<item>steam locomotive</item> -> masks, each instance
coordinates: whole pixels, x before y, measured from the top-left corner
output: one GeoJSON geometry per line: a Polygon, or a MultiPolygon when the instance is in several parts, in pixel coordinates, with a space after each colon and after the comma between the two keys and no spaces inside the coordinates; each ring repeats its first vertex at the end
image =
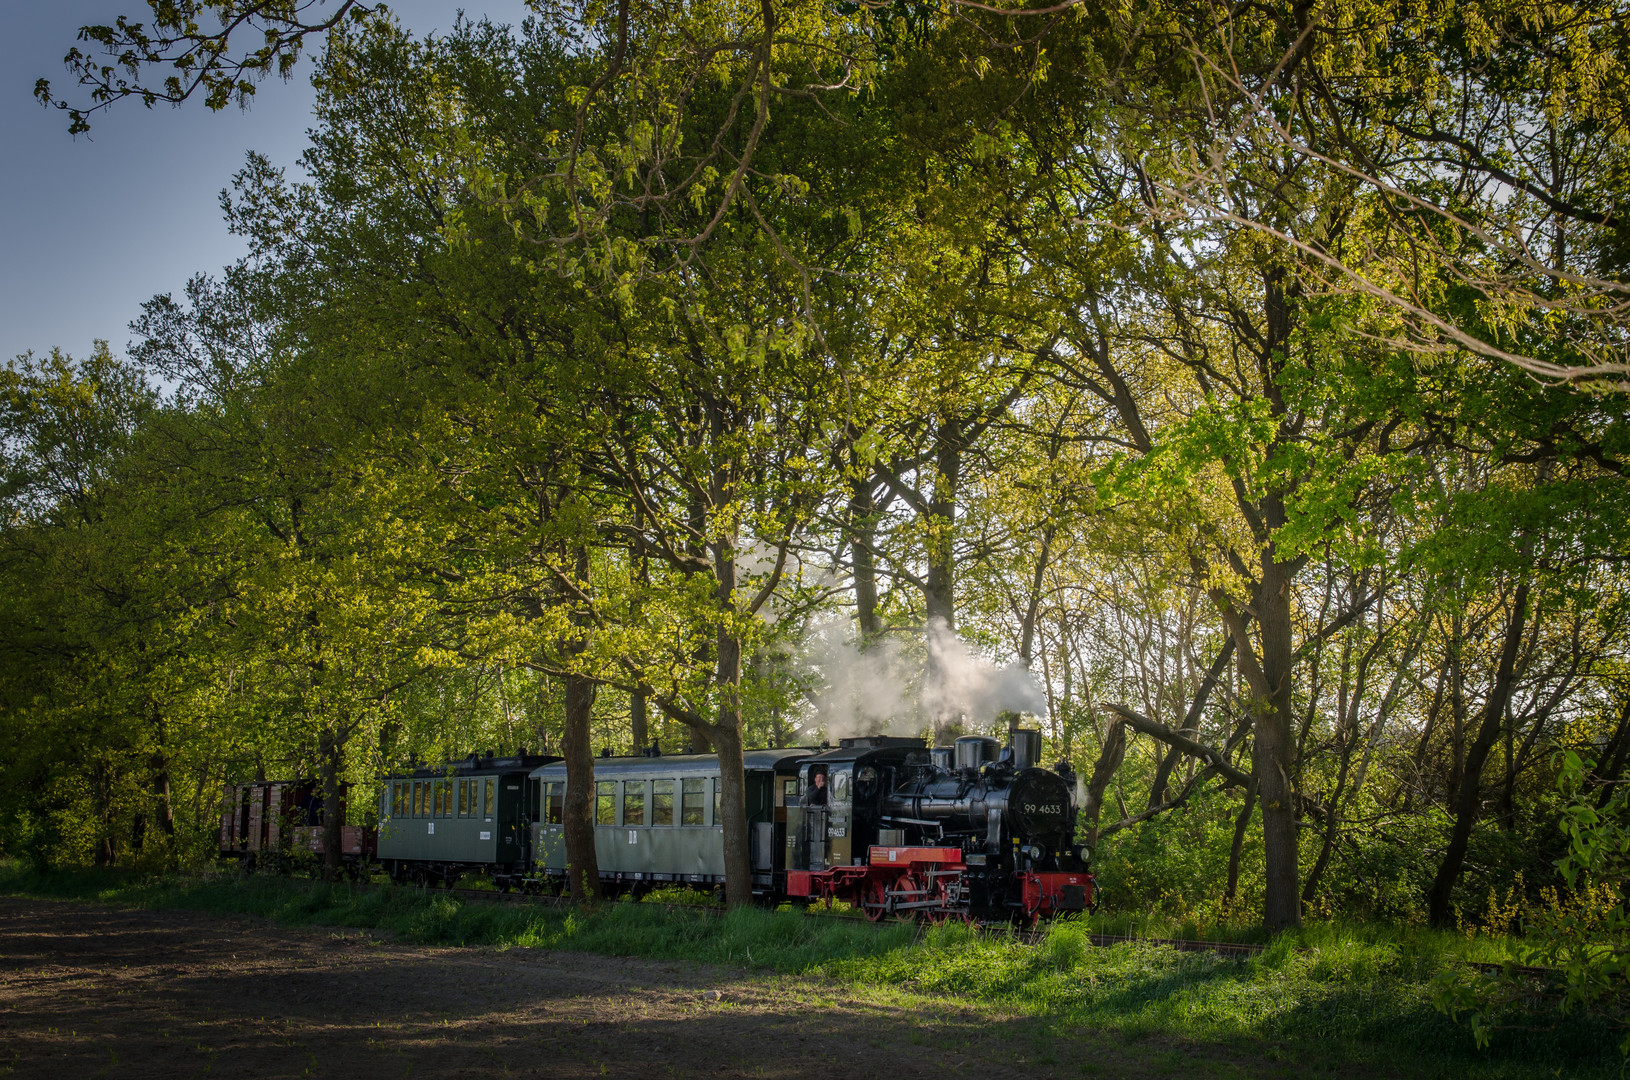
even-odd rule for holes
{"type": "MultiPolygon", "coordinates": [[[[881,736],[843,739],[837,747],[752,750],[743,754],[754,895],[767,904],[847,902],[875,921],[890,917],[1028,922],[1092,908],[1095,889],[1086,851],[1074,842],[1073,774],[1065,762],[1048,771],[1039,764],[1040,732],[1013,728],[1006,747],[988,737],[963,736],[953,746],[929,748],[924,740],[881,736]]],[[[483,874],[500,888],[559,893],[567,882],[563,813],[565,764],[554,758],[485,756],[385,778],[378,807],[379,829],[367,844],[394,881],[450,885],[464,875],[483,874]]],[[[641,894],[664,883],[717,888],[725,881],[718,759],[712,755],[651,754],[596,759],[593,792],[597,862],[605,892],[641,894]]]]}
{"type": "Polygon", "coordinates": [[[1007,748],[988,737],[965,736],[950,747],[927,748],[923,740],[882,737],[843,740],[839,748],[799,760],[797,797],[787,799],[784,894],[796,901],[845,899],[875,921],[891,915],[912,915],[931,921],[953,918],[1023,922],[1090,909],[1094,901],[1094,879],[1088,867],[1088,853],[1074,841],[1073,774],[1065,762],[1052,771],[1039,767],[1040,732],[1014,728],[1007,748]]]}

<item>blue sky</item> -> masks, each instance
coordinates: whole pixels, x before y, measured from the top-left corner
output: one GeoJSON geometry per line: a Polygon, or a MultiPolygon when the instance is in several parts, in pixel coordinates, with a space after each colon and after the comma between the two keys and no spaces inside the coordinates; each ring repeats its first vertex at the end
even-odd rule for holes
{"type": "MultiPolygon", "coordinates": [[[[100,337],[122,353],[142,302],[161,292],[178,293],[192,273],[216,270],[242,254],[242,243],[227,233],[219,215],[218,196],[251,149],[282,165],[293,165],[304,145],[312,101],[309,58],[288,84],[274,79],[262,84],[248,112],[233,107],[215,114],[193,101],[179,108],[123,103],[96,116],[89,135],[68,136],[64,115],[42,109],[31,96],[36,78],[49,78],[58,92],[72,89],[62,61],[82,24],[111,23],[120,13],[148,22],[144,0],[0,0],[0,208],[0,327],[0,362],[29,350],[43,355],[55,346],[82,357],[100,337]]],[[[449,29],[459,9],[513,23],[526,15],[523,0],[401,0],[390,5],[404,24],[418,33],[449,29]]]]}

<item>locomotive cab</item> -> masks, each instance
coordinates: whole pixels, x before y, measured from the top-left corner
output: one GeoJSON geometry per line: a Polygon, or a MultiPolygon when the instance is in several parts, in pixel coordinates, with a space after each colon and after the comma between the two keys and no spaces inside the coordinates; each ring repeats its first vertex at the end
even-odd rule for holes
{"type": "Polygon", "coordinates": [[[879,842],[883,798],[913,753],[926,762],[926,743],[921,739],[878,736],[842,740],[839,747],[801,760],[798,764],[796,795],[788,798],[785,862],[787,870],[818,871],[865,864],[869,848],[879,842]]]}

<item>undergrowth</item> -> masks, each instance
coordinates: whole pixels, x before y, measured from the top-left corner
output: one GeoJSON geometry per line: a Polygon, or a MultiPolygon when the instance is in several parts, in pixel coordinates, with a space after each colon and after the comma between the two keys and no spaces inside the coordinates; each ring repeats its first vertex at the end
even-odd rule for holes
{"type": "Polygon", "coordinates": [[[611,902],[592,910],[472,901],[432,891],[386,886],[329,885],[225,873],[160,878],[91,870],[44,874],[0,863],[0,892],[263,917],[288,925],[366,928],[420,944],[500,948],[529,947],[740,966],[984,1005],[1031,1015],[1062,1037],[1081,1029],[1117,1032],[1127,1040],[1158,1036],[1279,1052],[1296,1050],[1413,1075],[1508,1077],[1615,1074],[1620,1063],[1612,1033],[1587,1019],[1531,1011],[1497,1018],[1491,1044],[1478,1050],[1467,1030],[1432,1008],[1430,983],[1435,976],[1466,961],[1497,961],[1506,957],[1505,940],[1374,924],[1319,923],[1280,937],[1255,958],[1239,959],[1139,943],[1094,948],[1091,933],[1136,931],[1142,936],[1179,936],[1180,925],[1076,922],[1057,925],[1040,946],[950,925],[922,931],[904,922],[877,927],[851,920],[744,909],[720,915],[663,905],[611,902]]]}

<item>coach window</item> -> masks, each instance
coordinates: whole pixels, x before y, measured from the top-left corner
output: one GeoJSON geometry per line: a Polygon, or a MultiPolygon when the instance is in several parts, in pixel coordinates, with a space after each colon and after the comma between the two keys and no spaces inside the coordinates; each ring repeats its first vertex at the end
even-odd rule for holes
{"type": "MultiPolygon", "coordinates": [[[[494,813],[495,787],[495,778],[486,778],[484,785],[484,816],[490,819],[494,813]]],[[[535,805],[534,807],[533,818],[537,816],[535,805]]]]}
{"type": "Polygon", "coordinates": [[[545,797],[546,811],[545,824],[560,825],[563,819],[563,797],[564,785],[558,782],[545,785],[545,797]]]}
{"type": "Polygon", "coordinates": [[[596,825],[607,826],[613,826],[617,825],[615,804],[617,783],[613,781],[602,781],[596,783],[596,825]]]}
{"type": "Polygon", "coordinates": [[[721,806],[721,792],[722,778],[713,778],[711,782],[713,789],[712,814],[711,825],[722,825],[721,806]]]}
{"type": "Polygon", "coordinates": [[[687,778],[682,781],[681,825],[686,826],[704,826],[705,778],[687,778]]]}
{"type": "Polygon", "coordinates": [[[672,826],[674,822],[674,780],[654,780],[653,784],[652,807],[652,826],[672,826]]]}
{"type": "Polygon", "coordinates": [[[461,778],[458,782],[457,804],[459,817],[468,816],[470,805],[469,791],[470,781],[461,778]]]}
{"type": "Polygon", "coordinates": [[[624,783],[623,826],[643,826],[645,822],[645,781],[629,781],[624,783]]]}

